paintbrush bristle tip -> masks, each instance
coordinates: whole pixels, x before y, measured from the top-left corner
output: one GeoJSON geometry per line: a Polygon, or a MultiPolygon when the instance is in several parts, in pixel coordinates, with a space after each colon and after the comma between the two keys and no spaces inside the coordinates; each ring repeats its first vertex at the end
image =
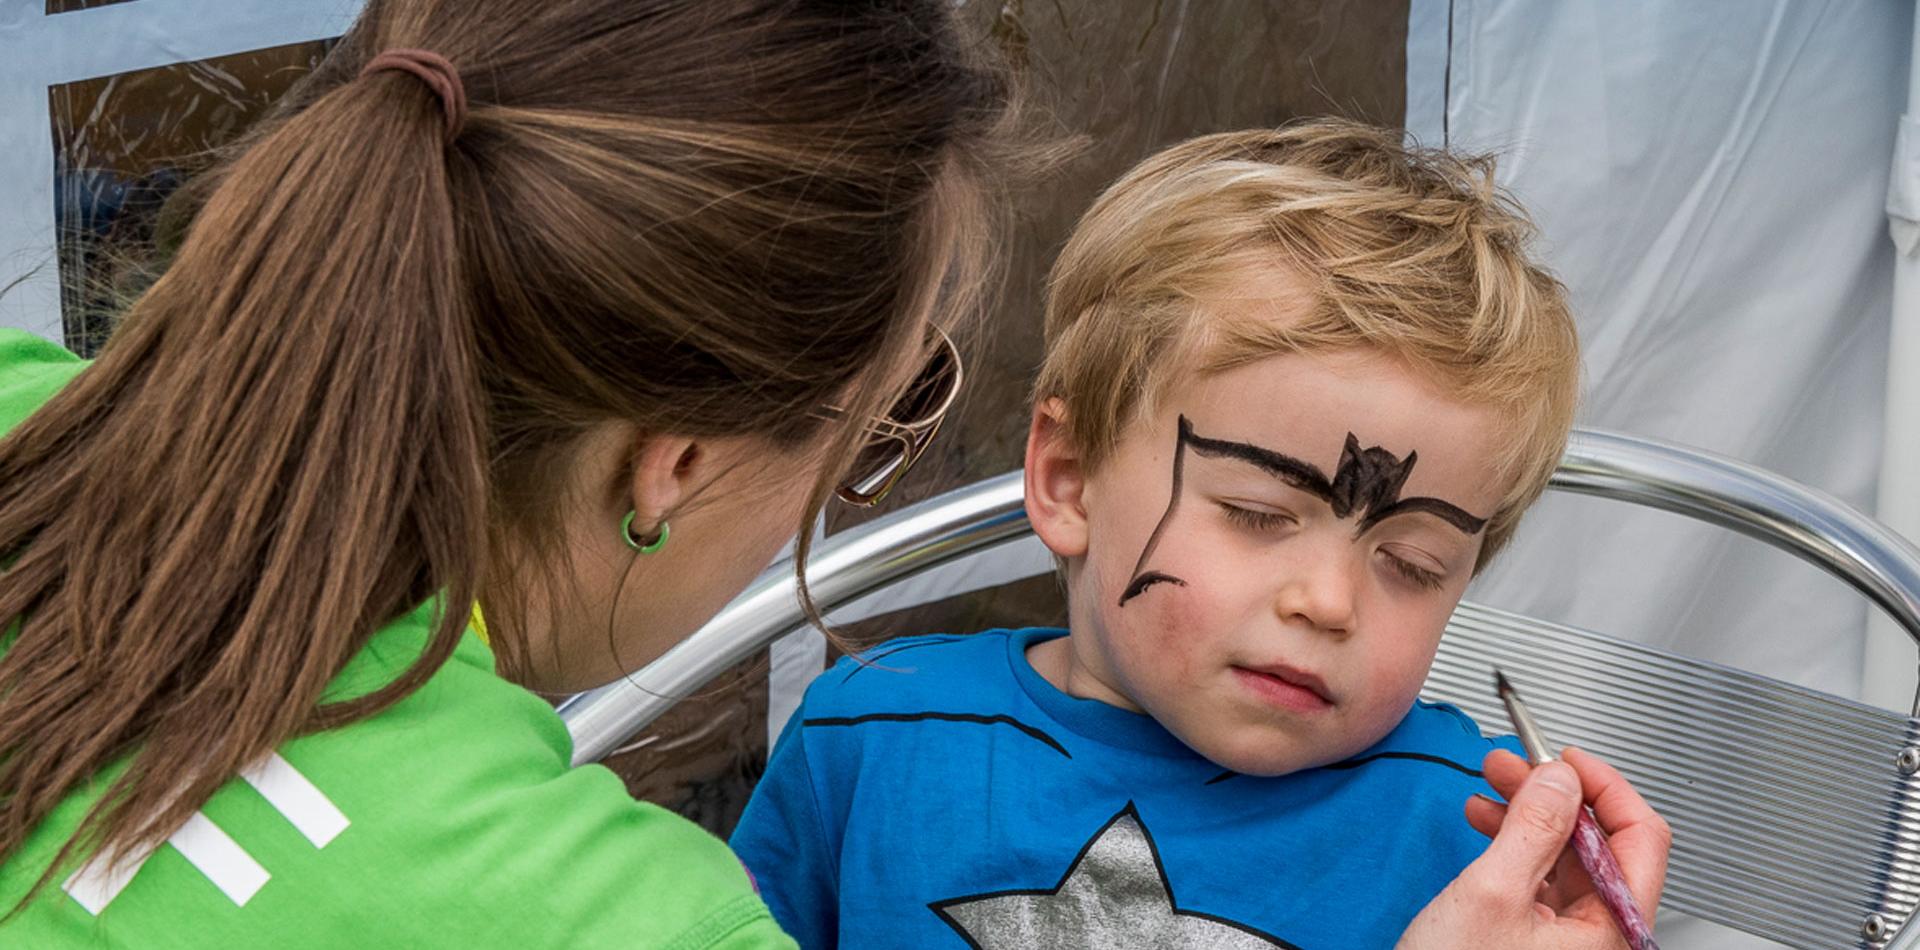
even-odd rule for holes
{"type": "Polygon", "coordinates": [[[1509,682],[1502,671],[1497,668],[1494,669],[1496,691],[1504,695],[1512,690],[1509,682]]]}

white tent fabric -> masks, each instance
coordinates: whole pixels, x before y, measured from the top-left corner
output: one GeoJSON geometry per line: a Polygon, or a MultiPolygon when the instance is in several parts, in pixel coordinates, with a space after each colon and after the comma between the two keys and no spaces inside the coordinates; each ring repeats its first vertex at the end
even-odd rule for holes
{"type": "MultiPolygon", "coordinates": [[[[1920,376],[1910,370],[1920,366],[1920,62],[1910,62],[1906,113],[1900,120],[1890,178],[1886,207],[1895,254],[1892,313],[1888,351],[1889,371],[1878,514],[1882,521],[1910,538],[1920,537],[1920,376]]],[[[1862,697],[1886,706],[1906,703],[1915,695],[1914,641],[1882,613],[1870,616],[1863,661],[1862,697]]],[[[1912,50],[1920,50],[1920,21],[1916,21],[1912,50]]]]}
{"type": "MultiPolygon", "coordinates": [[[[1408,129],[1423,142],[1506,153],[1499,178],[1531,208],[1543,231],[1542,251],[1572,291],[1587,356],[1583,423],[1682,442],[1758,463],[1871,510],[1879,471],[1893,255],[1884,216],[1895,126],[1905,104],[1913,4],[1787,0],[1562,0],[1413,0],[1408,51],[1408,129]]],[[[1483,602],[1637,639],[1842,695],[1859,694],[1866,604],[1842,585],[1759,544],[1663,515],[1600,501],[1551,497],[1527,521],[1513,550],[1468,595],[1483,602]]],[[[1693,921],[1662,919],[1662,944],[1673,950],[1770,945],[1693,921]]]]}
{"type": "MultiPolygon", "coordinates": [[[[1514,0],[1415,0],[1409,46],[1409,130],[1424,142],[1505,153],[1499,178],[1531,208],[1543,232],[1542,253],[1569,286],[1578,315],[1588,370],[1582,423],[1681,442],[1755,462],[1871,510],[1878,471],[1893,254],[1884,219],[1888,164],[1905,94],[1911,4],[1728,0],[1527,3],[1514,0]]],[[[1837,582],[1743,538],[1606,502],[1551,497],[1527,521],[1515,549],[1470,594],[1481,601],[1641,640],[1835,693],[1857,695],[1866,604],[1837,582]]]]}

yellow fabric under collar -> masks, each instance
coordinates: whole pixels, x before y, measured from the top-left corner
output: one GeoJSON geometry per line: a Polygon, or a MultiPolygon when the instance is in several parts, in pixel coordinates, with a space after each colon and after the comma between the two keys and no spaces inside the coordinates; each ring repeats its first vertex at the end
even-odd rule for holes
{"type": "Polygon", "coordinates": [[[482,610],[479,602],[475,600],[470,617],[470,628],[478,637],[484,645],[491,649],[490,639],[482,610]]]}

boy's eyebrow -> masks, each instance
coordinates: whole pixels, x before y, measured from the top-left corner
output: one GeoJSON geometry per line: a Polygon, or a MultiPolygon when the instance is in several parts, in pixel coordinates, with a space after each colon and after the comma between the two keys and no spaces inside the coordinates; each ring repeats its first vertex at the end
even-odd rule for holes
{"type": "Polygon", "coordinates": [[[1336,516],[1344,519],[1357,512],[1363,513],[1359,529],[1363,532],[1389,518],[1412,513],[1430,513],[1468,535],[1480,533],[1488,521],[1442,499],[1424,496],[1401,499],[1398,494],[1417,461],[1417,452],[1410,452],[1403,461],[1379,445],[1362,449],[1355,434],[1348,433],[1337,472],[1331,480],[1313,464],[1252,443],[1198,436],[1184,414],[1178,420],[1180,441],[1202,456],[1230,458],[1251,464],[1293,486],[1328,501],[1336,516]]]}
{"type": "Polygon", "coordinates": [[[1299,488],[1330,498],[1330,487],[1325,492],[1318,490],[1323,486],[1330,486],[1331,482],[1317,466],[1270,449],[1244,442],[1209,438],[1196,435],[1189,420],[1183,414],[1178,421],[1181,439],[1199,454],[1208,457],[1230,457],[1249,463],[1299,488]]]}

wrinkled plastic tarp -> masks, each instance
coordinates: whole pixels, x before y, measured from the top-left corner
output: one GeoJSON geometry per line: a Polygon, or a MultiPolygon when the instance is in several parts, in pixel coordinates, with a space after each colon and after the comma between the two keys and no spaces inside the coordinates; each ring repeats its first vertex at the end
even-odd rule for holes
{"type": "Polygon", "coordinates": [[[173,186],[167,174],[202,145],[247,120],[264,100],[296,78],[302,47],[343,32],[358,9],[358,0],[287,3],[282,0],[14,0],[0,4],[0,166],[0,288],[0,326],[24,328],[86,349],[99,332],[84,314],[63,314],[63,303],[97,302],[126,288],[109,279],[104,287],[87,285],[102,274],[101,229],[121,238],[140,229],[117,224],[128,207],[146,208],[173,186]],[[62,229],[82,231],[77,240],[62,229]]]}
{"type": "MultiPolygon", "coordinates": [[[[1546,256],[1572,292],[1586,355],[1584,424],[1676,441],[1757,463],[1872,511],[1880,459],[1892,264],[1884,207],[1897,120],[1905,106],[1912,4],[1729,0],[1561,0],[1414,0],[1409,41],[1409,130],[1427,142],[1507,152],[1499,177],[1527,203],[1544,232],[1546,256]]],[[[1867,606],[1860,596],[1807,564],[1725,531],[1608,501],[1551,494],[1523,525],[1513,549],[1469,593],[1471,599],[1642,641],[1844,696],[1857,693],[1867,606]]],[[[1770,946],[1766,942],[1663,913],[1661,942],[1673,950],[1770,946]]]]}
{"type": "Polygon", "coordinates": [[[104,340],[117,302],[136,289],[143,257],[151,256],[155,219],[164,200],[187,179],[213,149],[231,140],[324,56],[330,42],[316,41],[58,84],[49,88],[49,115],[55,156],[53,212],[57,227],[63,321],[68,345],[84,354],[93,353],[104,340]]]}
{"type": "MultiPolygon", "coordinates": [[[[1569,287],[1580,325],[1587,372],[1582,424],[1680,442],[1749,461],[1871,510],[1878,470],[1892,258],[1884,214],[1889,159],[1905,97],[1911,5],[1679,0],[1623,5],[1595,0],[1546,4],[1491,0],[1420,0],[1410,47],[1409,85],[1429,94],[1410,108],[1408,129],[1423,140],[1507,153],[1499,176],[1530,208],[1543,231],[1545,256],[1569,287]],[[1443,117],[1430,93],[1436,80],[1449,86],[1443,117]],[[1451,67],[1443,58],[1451,7],[1451,67]]],[[[1614,502],[1551,496],[1525,523],[1514,549],[1469,595],[1484,602],[1639,640],[1842,695],[1856,694],[1866,603],[1839,583],[1754,541],[1614,502]]]]}

